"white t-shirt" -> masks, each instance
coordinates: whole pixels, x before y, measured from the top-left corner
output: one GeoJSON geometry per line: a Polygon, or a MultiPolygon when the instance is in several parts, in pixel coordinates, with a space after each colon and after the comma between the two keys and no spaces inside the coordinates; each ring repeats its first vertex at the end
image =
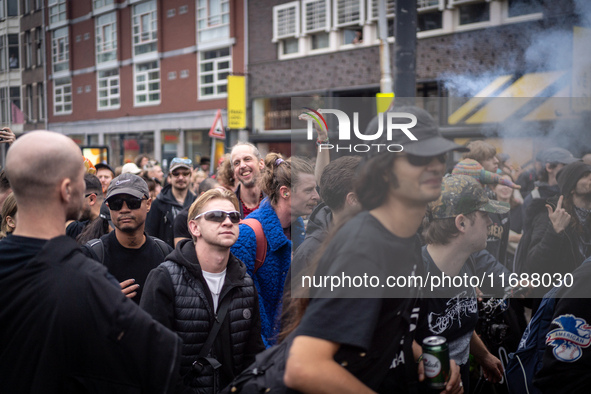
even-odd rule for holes
{"type": "Polygon", "coordinates": [[[223,287],[225,279],[226,273],[226,269],[220,273],[213,273],[202,271],[204,277],[211,292],[213,300],[214,306],[214,311],[217,311],[219,296],[223,287]]]}

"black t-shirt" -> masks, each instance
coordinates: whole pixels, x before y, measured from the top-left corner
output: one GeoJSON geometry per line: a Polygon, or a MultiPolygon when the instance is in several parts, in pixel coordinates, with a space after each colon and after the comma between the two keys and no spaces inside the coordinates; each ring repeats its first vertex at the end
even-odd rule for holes
{"type": "Polygon", "coordinates": [[[75,240],[76,240],[77,236],[82,232],[89,221],[74,221],[68,225],[66,229],[66,235],[75,240]]]}
{"type": "Polygon", "coordinates": [[[180,211],[174,220],[173,229],[174,238],[186,238],[191,239],[192,237],[189,231],[187,221],[188,223],[188,212],[190,207],[187,207],[180,211]]]}
{"type": "MultiPolygon", "coordinates": [[[[368,387],[381,392],[404,389],[407,379],[416,379],[416,368],[410,348],[419,313],[418,290],[403,288],[390,292],[378,285],[371,290],[359,293],[346,289],[339,294],[344,297],[370,295],[393,296],[397,295],[401,298],[312,298],[295,335],[305,335],[342,344],[334,359],[342,365],[368,387]]],[[[377,275],[384,284],[388,275],[422,275],[422,267],[419,239],[416,235],[405,239],[397,237],[384,228],[381,223],[368,212],[362,212],[348,222],[333,239],[321,259],[315,276],[328,275],[346,276],[363,275],[364,271],[368,276],[377,275]]],[[[329,289],[314,289],[314,294],[319,297],[330,297],[329,289]]]]}
{"type": "Polygon", "coordinates": [[[492,225],[488,227],[487,247],[486,248],[501,264],[506,265],[506,258],[510,225],[509,220],[509,214],[504,214],[488,213],[493,223],[492,225]]]}
{"type": "MultiPolygon", "coordinates": [[[[462,380],[466,386],[468,382],[470,341],[478,320],[478,306],[475,291],[471,286],[459,287],[447,288],[439,287],[428,293],[428,297],[423,298],[421,305],[421,310],[425,311],[425,318],[420,319],[415,338],[418,344],[422,345],[423,340],[430,336],[442,336],[446,338],[449,348],[450,359],[454,360],[461,368],[462,380]],[[452,295],[450,298],[450,290],[452,295]]],[[[423,261],[427,272],[434,276],[441,277],[442,273],[424,246],[422,250],[423,261]]],[[[464,264],[457,276],[473,275],[464,264]]]]}
{"type": "MultiPolygon", "coordinates": [[[[155,268],[164,261],[166,256],[162,253],[161,249],[152,238],[146,235],[146,242],[138,249],[132,249],[123,247],[116,238],[116,231],[113,231],[101,237],[104,247],[104,256],[103,261],[109,272],[120,282],[129,279],[135,279],[135,283],[140,285],[137,291],[137,295],[131,299],[138,304],[139,304],[146,279],[150,271],[155,268]]],[[[94,257],[85,249],[83,249],[90,258],[94,257]]],[[[173,250],[169,246],[169,253],[173,250]]]]}

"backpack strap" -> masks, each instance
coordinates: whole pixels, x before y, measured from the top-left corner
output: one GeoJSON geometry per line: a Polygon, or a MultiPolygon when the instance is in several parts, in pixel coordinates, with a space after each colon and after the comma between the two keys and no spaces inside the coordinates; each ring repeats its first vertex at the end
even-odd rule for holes
{"type": "Polygon", "coordinates": [[[240,223],[248,226],[254,231],[256,238],[256,249],[255,264],[253,274],[256,273],[259,268],[263,266],[266,257],[267,249],[267,240],[263,230],[262,225],[257,219],[252,218],[243,219],[240,223]]]}
{"type": "Polygon", "coordinates": [[[101,240],[99,239],[94,239],[89,241],[84,245],[89,251],[92,256],[93,259],[100,263],[104,265],[104,246],[101,240]]]}
{"type": "Polygon", "coordinates": [[[164,258],[166,259],[166,258],[170,252],[170,247],[167,243],[160,239],[154,236],[150,236],[154,241],[157,245],[162,253],[164,258]]]}

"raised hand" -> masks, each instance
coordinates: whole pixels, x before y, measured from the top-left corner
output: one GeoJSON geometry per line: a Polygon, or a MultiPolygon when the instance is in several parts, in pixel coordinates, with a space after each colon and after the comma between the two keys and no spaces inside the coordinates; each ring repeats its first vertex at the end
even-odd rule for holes
{"type": "Polygon", "coordinates": [[[560,233],[565,230],[570,222],[571,216],[567,213],[565,209],[562,208],[563,196],[560,196],[555,211],[549,204],[545,204],[548,210],[549,217],[552,223],[554,229],[556,233],[560,233]]]}

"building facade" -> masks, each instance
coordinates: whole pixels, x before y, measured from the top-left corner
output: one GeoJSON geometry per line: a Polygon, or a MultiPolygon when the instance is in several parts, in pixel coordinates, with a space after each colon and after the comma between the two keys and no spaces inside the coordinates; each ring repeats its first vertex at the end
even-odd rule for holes
{"type": "Polygon", "coordinates": [[[165,168],[172,157],[186,156],[197,162],[204,156],[210,157],[211,143],[208,134],[218,109],[223,109],[224,122],[227,97],[227,76],[244,72],[244,16],[241,0],[45,0],[47,68],[47,113],[49,129],[69,135],[81,146],[108,147],[110,165],[117,166],[130,161],[140,154],[147,154],[162,162],[165,168]]]}

